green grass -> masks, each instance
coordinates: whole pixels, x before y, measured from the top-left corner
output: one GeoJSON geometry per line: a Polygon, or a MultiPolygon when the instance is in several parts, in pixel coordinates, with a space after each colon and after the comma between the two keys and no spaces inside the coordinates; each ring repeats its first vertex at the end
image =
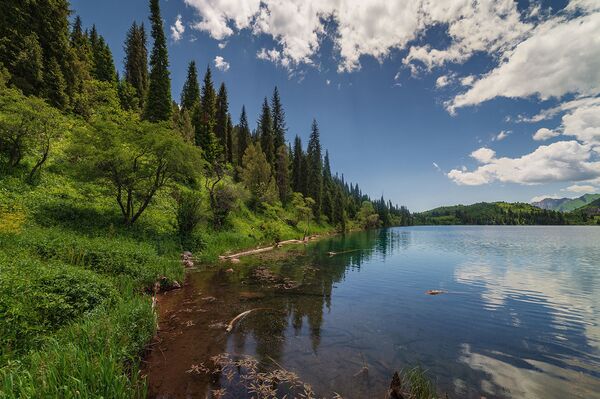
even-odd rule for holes
{"type": "MultiPolygon", "coordinates": [[[[178,258],[182,248],[174,223],[175,202],[168,190],[159,193],[148,209],[132,228],[124,228],[114,199],[104,187],[74,180],[60,163],[51,164],[36,186],[31,186],[14,176],[0,178],[0,398],[78,398],[82,397],[141,398],[145,396],[145,383],[138,370],[142,353],[155,332],[156,321],[149,292],[157,280],[166,288],[175,280],[182,281],[185,273],[178,258]]],[[[193,234],[199,239],[193,254],[204,262],[215,262],[220,254],[273,243],[278,240],[302,237],[304,233],[321,234],[334,231],[327,223],[294,226],[292,213],[280,207],[269,207],[260,211],[251,211],[241,202],[230,215],[224,228],[216,231],[210,224],[208,206],[203,211],[206,217],[193,234]]],[[[206,194],[200,190],[199,194],[206,202],[206,194]]]]}

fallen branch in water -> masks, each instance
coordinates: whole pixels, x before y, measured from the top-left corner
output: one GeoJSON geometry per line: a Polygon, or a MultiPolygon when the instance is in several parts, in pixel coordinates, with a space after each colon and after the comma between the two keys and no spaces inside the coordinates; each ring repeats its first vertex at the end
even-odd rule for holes
{"type": "Polygon", "coordinates": [[[361,249],[351,249],[353,250],[349,250],[338,252],[334,252],[332,251],[328,252],[328,254],[330,257],[341,254],[352,252],[361,251],[361,249]]]}
{"type": "Polygon", "coordinates": [[[244,318],[251,313],[255,311],[262,310],[269,310],[269,308],[255,308],[243,312],[238,315],[232,319],[228,325],[227,324],[226,330],[228,333],[232,331],[235,326],[236,323],[244,318]]]}
{"type": "Polygon", "coordinates": [[[303,240],[292,239],[279,242],[271,246],[258,248],[228,255],[223,255],[219,256],[219,260],[233,260],[238,258],[242,256],[246,256],[260,253],[270,251],[274,249],[282,247],[283,245],[296,244],[304,244],[319,237],[318,235],[314,235],[307,237],[303,240]]]}
{"type": "Polygon", "coordinates": [[[447,293],[447,291],[439,290],[429,290],[425,292],[425,293],[429,295],[437,295],[445,293],[447,293]]]}

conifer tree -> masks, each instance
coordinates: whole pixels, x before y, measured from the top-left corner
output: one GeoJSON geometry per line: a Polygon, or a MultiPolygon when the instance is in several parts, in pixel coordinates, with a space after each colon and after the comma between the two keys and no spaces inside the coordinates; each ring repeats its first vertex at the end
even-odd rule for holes
{"type": "Polygon", "coordinates": [[[292,188],[294,192],[303,192],[302,181],[302,175],[304,172],[302,168],[303,164],[303,151],[302,147],[301,138],[296,134],[294,141],[293,153],[292,160],[292,188]]]}
{"type": "Polygon", "coordinates": [[[323,214],[327,216],[331,222],[334,218],[334,209],[335,205],[334,202],[335,198],[334,185],[332,178],[328,151],[326,151],[323,163],[323,204],[322,206],[323,214]]]}
{"type": "Polygon", "coordinates": [[[285,134],[287,130],[285,120],[285,114],[281,102],[278,89],[276,86],[274,90],[271,102],[272,117],[273,131],[273,140],[275,149],[278,149],[280,146],[285,144],[285,134]]]}
{"type": "Polygon", "coordinates": [[[187,72],[187,77],[182,90],[180,104],[183,109],[192,110],[196,104],[200,102],[200,90],[196,66],[195,61],[190,61],[187,72]]]}
{"type": "Polygon", "coordinates": [[[267,160],[271,166],[274,166],[275,154],[274,142],[273,133],[273,127],[270,108],[266,97],[265,97],[262,108],[261,114],[259,118],[257,132],[261,144],[261,148],[264,153],[267,160]]]}
{"type": "Polygon", "coordinates": [[[226,156],[229,152],[227,144],[228,124],[228,104],[227,91],[224,83],[221,83],[216,99],[216,104],[215,133],[223,150],[226,156]]]}
{"type": "Polygon", "coordinates": [[[242,108],[238,129],[237,147],[238,165],[242,165],[243,156],[247,148],[251,141],[251,133],[249,127],[245,107],[244,105],[242,108]]]}
{"type": "Polygon", "coordinates": [[[67,87],[58,63],[55,59],[51,59],[48,64],[44,75],[45,79],[45,96],[52,105],[64,111],[68,103],[68,99],[66,91],[67,87]]]}
{"type": "Polygon", "coordinates": [[[136,91],[139,102],[140,109],[144,109],[145,101],[148,89],[148,63],[147,40],[144,25],[138,25],[134,21],[127,34],[124,48],[125,52],[124,69],[124,78],[136,91]]]}
{"type": "Polygon", "coordinates": [[[152,121],[164,121],[169,120],[172,113],[171,102],[170,74],[168,69],[169,65],[167,47],[162,18],[160,14],[159,0],[150,0],[150,8],[151,14],[150,19],[152,27],[151,35],[154,41],[150,61],[150,65],[151,69],[149,77],[149,86],[144,115],[145,119],[152,121]]]}
{"type": "Polygon", "coordinates": [[[344,231],[346,230],[347,220],[347,216],[345,208],[346,208],[345,199],[342,189],[339,186],[335,191],[335,201],[333,222],[339,225],[341,230],[344,231]]]}
{"type": "Polygon", "coordinates": [[[97,34],[94,26],[93,30],[95,33],[95,38],[92,44],[92,49],[93,66],[92,73],[94,78],[100,81],[111,82],[116,82],[116,72],[112,54],[110,49],[102,36],[97,34]]]}
{"type": "Polygon", "coordinates": [[[205,75],[201,92],[201,102],[196,108],[197,115],[194,119],[194,124],[196,132],[196,143],[203,149],[205,156],[209,162],[218,159],[222,152],[217,138],[214,131],[215,127],[216,113],[216,97],[210,67],[208,67],[205,75]]]}
{"type": "Polygon", "coordinates": [[[276,183],[278,188],[279,196],[280,201],[285,205],[288,201],[290,191],[289,168],[289,156],[288,149],[286,145],[281,145],[277,150],[275,177],[276,183]]]}
{"type": "Polygon", "coordinates": [[[322,194],[323,184],[322,165],[321,146],[318,126],[316,120],[313,120],[310,138],[307,149],[307,162],[308,166],[307,175],[307,195],[312,198],[315,202],[313,210],[316,217],[319,218],[322,207],[322,194]]]}
{"type": "Polygon", "coordinates": [[[84,83],[90,79],[91,79],[92,65],[92,52],[87,34],[83,30],[81,18],[77,16],[74,22],[70,38],[70,45],[73,55],[73,84],[74,94],[78,95],[82,93],[84,89],[84,83]]]}
{"type": "Polygon", "coordinates": [[[231,119],[231,115],[232,114],[228,113],[227,118],[227,151],[226,155],[227,161],[228,163],[233,164],[234,160],[234,145],[233,141],[234,133],[234,127],[231,119]]]}

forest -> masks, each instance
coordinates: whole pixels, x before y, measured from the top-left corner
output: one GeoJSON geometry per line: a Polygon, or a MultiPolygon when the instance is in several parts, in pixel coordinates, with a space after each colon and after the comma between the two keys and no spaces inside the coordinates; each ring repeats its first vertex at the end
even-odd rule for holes
{"type": "Polygon", "coordinates": [[[93,397],[122,398],[145,397],[145,382],[140,370],[140,358],[157,329],[151,294],[180,286],[185,274],[179,258],[182,251],[192,251],[198,262],[214,262],[218,256],[232,251],[312,236],[411,223],[410,211],[383,198],[372,199],[342,174],[332,172],[329,152],[322,148],[318,121],[307,121],[308,143],[304,144],[298,135],[289,141],[282,96],[275,86],[264,99],[254,129],[245,110],[230,110],[226,83],[215,83],[209,66],[200,79],[196,60],[190,60],[185,84],[178,102],[172,96],[167,43],[158,0],[149,1],[149,21],[134,21],[123,41],[126,57],[119,72],[103,34],[71,13],[68,0],[1,2],[0,11],[0,398],[62,397],[93,397]]]}

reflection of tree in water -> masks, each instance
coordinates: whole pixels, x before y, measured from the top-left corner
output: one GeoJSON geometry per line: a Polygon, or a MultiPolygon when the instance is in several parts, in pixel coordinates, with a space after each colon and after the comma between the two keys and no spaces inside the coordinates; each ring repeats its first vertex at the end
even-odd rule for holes
{"type": "Polygon", "coordinates": [[[292,328],[294,335],[298,336],[302,333],[303,327],[307,327],[313,352],[317,353],[321,340],[321,331],[324,307],[330,308],[333,289],[336,283],[344,280],[348,268],[358,269],[366,262],[377,256],[385,257],[400,247],[405,248],[410,243],[410,233],[406,231],[382,229],[338,236],[311,244],[306,250],[305,255],[270,263],[269,270],[279,278],[292,280],[299,285],[293,289],[275,288],[272,283],[262,283],[253,277],[253,271],[264,266],[264,261],[253,260],[241,280],[250,287],[254,286],[267,295],[257,303],[257,307],[263,307],[272,310],[244,320],[244,327],[235,334],[234,345],[240,349],[244,347],[246,334],[251,332],[256,342],[256,353],[261,362],[269,362],[271,358],[277,361],[281,361],[288,325],[292,328]]]}

